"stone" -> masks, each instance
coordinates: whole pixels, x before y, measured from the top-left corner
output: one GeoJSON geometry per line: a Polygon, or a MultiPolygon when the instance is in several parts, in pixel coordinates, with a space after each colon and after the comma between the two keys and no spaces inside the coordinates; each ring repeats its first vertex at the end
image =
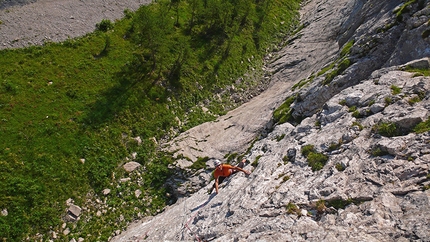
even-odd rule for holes
{"type": "Polygon", "coordinates": [[[130,173],[131,172],[135,170],[141,166],[142,165],[136,162],[132,161],[133,162],[128,162],[123,166],[126,171],[130,173]]]}
{"type": "Polygon", "coordinates": [[[1,214],[0,212],[1,216],[8,216],[8,210],[6,209],[2,209],[1,214]]]}
{"type": "Polygon", "coordinates": [[[108,196],[106,195],[110,194],[111,190],[108,188],[107,188],[102,191],[103,195],[108,196]]]}
{"type": "Polygon", "coordinates": [[[79,206],[72,204],[71,204],[68,209],[68,213],[71,217],[72,219],[77,220],[80,215],[82,210],[79,206]]]}

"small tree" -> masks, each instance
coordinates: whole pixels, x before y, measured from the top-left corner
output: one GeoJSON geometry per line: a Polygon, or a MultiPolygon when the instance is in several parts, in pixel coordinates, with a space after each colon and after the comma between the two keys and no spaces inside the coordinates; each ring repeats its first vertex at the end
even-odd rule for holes
{"type": "Polygon", "coordinates": [[[106,32],[111,29],[112,29],[114,25],[113,24],[109,19],[103,19],[101,22],[96,24],[96,30],[103,31],[101,32],[106,32]]]}

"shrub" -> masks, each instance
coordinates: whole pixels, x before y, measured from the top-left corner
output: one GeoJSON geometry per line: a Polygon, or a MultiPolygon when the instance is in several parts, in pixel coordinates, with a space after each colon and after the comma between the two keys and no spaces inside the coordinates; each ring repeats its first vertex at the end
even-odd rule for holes
{"type": "Polygon", "coordinates": [[[346,100],[344,99],[342,100],[340,100],[339,103],[340,105],[345,106],[346,104],[346,100]]]}
{"type": "Polygon", "coordinates": [[[308,160],[308,164],[312,169],[312,171],[317,171],[322,169],[326,163],[328,159],[328,156],[325,155],[320,153],[310,153],[307,158],[308,160]]]}
{"type": "Polygon", "coordinates": [[[348,200],[343,200],[341,199],[329,201],[326,202],[328,207],[333,207],[337,209],[341,209],[340,208],[344,209],[349,205],[353,203],[356,204],[360,203],[359,202],[354,200],[350,198],[346,199],[348,200]]]}
{"type": "Polygon", "coordinates": [[[314,146],[309,144],[310,145],[307,145],[303,146],[301,150],[301,154],[306,157],[310,154],[310,153],[315,152],[314,146]]]}
{"type": "Polygon", "coordinates": [[[381,147],[377,146],[376,146],[372,148],[370,152],[372,155],[373,156],[382,156],[390,154],[386,151],[381,149],[381,147]]]}
{"type": "Polygon", "coordinates": [[[123,14],[124,12],[124,18],[129,19],[133,18],[134,14],[134,12],[129,9],[124,9],[123,14]]]}
{"type": "Polygon", "coordinates": [[[373,129],[379,134],[386,137],[392,137],[401,135],[400,129],[398,127],[395,123],[389,122],[382,122],[381,124],[375,125],[373,129]]]}
{"type": "Polygon", "coordinates": [[[112,22],[108,19],[103,19],[101,22],[96,24],[96,30],[103,31],[101,32],[106,32],[111,29],[113,29],[114,26],[112,22]]]}
{"type": "Polygon", "coordinates": [[[336,163],[335,168],[339,171],[344,171],[345,169],[345,167],[340,163],[336,163]]]}

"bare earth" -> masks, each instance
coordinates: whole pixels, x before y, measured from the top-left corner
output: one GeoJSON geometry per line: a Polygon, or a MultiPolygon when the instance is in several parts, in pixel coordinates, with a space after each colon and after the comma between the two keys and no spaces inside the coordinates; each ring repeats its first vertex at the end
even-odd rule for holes
{"type": "Polygon", "coordinates": [[[41,45],[47,42],[60,42],[72,38],[82,36],[90,32],[94,31],[96,23],[104,19],[116,20],[122,18],[125,9],[136,10],[141,5],[150,3],[152,0],[40,0],[22,6],[18,5],[10,7],[6,7],[0,10],[0,49],[11,48],[20,48],[32,45],[41,45]]]}

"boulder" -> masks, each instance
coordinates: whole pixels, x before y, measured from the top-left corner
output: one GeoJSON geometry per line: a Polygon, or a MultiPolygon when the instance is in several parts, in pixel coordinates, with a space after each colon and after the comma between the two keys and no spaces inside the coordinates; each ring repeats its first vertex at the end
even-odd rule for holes
{"type": "Polygon", "coordinates": [[[141,164],[136,162],[126,162],[128,163],[124,164],[124,166],[123,166],[126,171],[130,173],[131,172],[135,170],[141,166],[141,164]]]}

